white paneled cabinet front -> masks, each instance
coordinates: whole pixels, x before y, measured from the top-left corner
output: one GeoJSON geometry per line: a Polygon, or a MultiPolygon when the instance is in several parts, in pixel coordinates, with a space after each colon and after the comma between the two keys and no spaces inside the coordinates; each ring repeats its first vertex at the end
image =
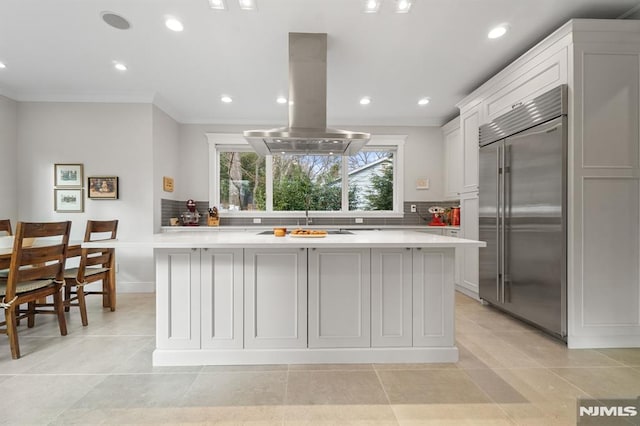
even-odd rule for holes
{"type": "Polygon", "coordinates": [[[209,249],[205,248],[200,250],[201,308],[202,327],[201,332],[201,348],[243,348],[243,249],[209,249]]]}
{"type": "Polygon", "coordinates": [[[454,249],[445,250],[439,249],[423,249],[417,248],[412,250],[413,256],[413,346],[450,346],[454,344],[454,311],[450,308],[454,303],[453,271],[454,263],[454,249]]]}
{"type": "Polygon", "coordinates": [[[285,348],[305,348],[307,344],[307,248],[275,249],[245,249],[244,255],[244,313],[244,347],[250,349],[285,348]]]}
{"type": "Polygon", "coordinates": [[[156,312],[156,333],[157,347],[163,349],[200,349],[200,249],[157,249],[156,254],[156,278],[158,282],[156,296],[158,306],[167,307],[156,312]]]}
{"type": "Polygon", "coordinates": [[[387,249],[371,249],[371,347],[399,347],[412,345],[412,250],[408,248],[391,248],[387,249]]]}
{"type": "Polygon", "coordinates": [[[309,348],[369,347],[371,343],[370,330],[370,263],[371,249],[311,248],[308,253],[309,263],[308,267],[309,289],[309,348]]]}

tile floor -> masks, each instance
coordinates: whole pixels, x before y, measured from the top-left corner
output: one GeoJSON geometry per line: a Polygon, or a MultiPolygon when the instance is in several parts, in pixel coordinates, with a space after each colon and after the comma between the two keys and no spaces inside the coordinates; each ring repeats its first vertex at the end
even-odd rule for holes
{"type": "Polygon", "coordinates": [[[154,345],[154,296],[150,294],[120,294],[118,312],[103,311],[96,296],[89,299],[89,327],[83,328],[75,310],[68,318],[69,335],[60,337],[53,316],[41,317],[33,330],[21,325],[20,341],[23,358],[11,361],[7,338],[0,335],[0,385],[5,396],[0,396],[0,424],[16,425],[37,424],[243,424],[258,425],[309,424],[337,425],[350,424],[383,425],[573,425],[576,420],[576,398],[637,397],[640,393],[640,349],[572,350],[530,327],[505,316],[462,295],[457,295],[457,339],[461,360],[455,364],[357,365],[281,365],[252,366],[151,367],[151,355],[154,345]]]}

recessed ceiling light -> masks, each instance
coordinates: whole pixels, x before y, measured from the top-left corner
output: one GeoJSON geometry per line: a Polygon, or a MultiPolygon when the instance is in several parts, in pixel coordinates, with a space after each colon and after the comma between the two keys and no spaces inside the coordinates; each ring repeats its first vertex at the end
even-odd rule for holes
{"type": "Polygon", "coordinates": [[[422,98],[418,101],[418,105],[423,106],[429,104],[430,100],[429,98],[422,98]]]}
{"type": "Polygon", "coordinates": [[[377,13],[379,10],[381,4],[381,0],[363,0],[363,5],[365,14],[366,13],[377,13]]]}
{"type": "Polygon", "coordinates": [[[210,7],[213,9],[220,10],[225,10],[226,8],[225,0],[209,0],[210,7]]]}
{"type": "Polygon", "coordinates": [[[279,96],[276,101],[277,101],[277,103],[281,104],[285,104],[287,103],[287,99],[283,96],[279,96]]]}
{"type": "Polygon", "coordinates": [[[230,103],[232,102],[232,98],[230,96],[224,95],[221,97],[221,101],[224,103],[230,103]]]}
{"type": "Polygon", "coordinates": [[[171,30],[176,32],[180,32],[184,30],[184,26],[183,25],[178,19],[171,17],[170,17],[165,20],[165,24],[167,28],[171,30]]]}
{"type": "Polygon", "coordinates": [[[114,62],[114,66],[117,70],[121,71],[125,71],[127,70],[127,66],[124,64],[120,62],[114,62]]]}
{"type": "Polygon", "coordinates": [[[238,0],[239,2],[239,6],[241,10],[247,10],[252,11],[257,9],[256,1],[254,0],[238,0]]]}
{"type": "Polygon", "coordinates": [[[5,69],[6,67],[6,65],[4,63],[0,62],[0,69],[5,69]]]}
{"type": "Polygon", "coordinates": [[[490,30],[487,36],[491,39],[495,39],[501,37],[506,34],[509,28],[508,24],[501,24],[497,26],[490,30]]]}
{"type": "Polygon", "coordinates": [[[408,13],[410,9],[412,4],[412,0],[396,0],[395,5],[395,12],[398,13],[408,13]]]}
{"type": "Polygon", "coordinates": [[[371,103],[371,99],[368,97],[364,97],[360,100],[360,104],[363,105],[369,105],[371,103]]]}
{"type": "Polygon", "coordinates": [[[105,11],[100,13],[101,17],[105,23],[114,28],[122,30],[128,30],[130,27],[130,23],[123,17],[113,12],[105,11]]]}

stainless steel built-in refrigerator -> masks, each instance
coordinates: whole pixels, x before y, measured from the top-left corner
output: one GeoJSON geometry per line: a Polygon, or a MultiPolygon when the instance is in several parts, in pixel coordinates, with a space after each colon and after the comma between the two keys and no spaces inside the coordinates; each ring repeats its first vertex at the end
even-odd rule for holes
{"type": "Polygon", "coordinates": [[[487,242],[487,247],[479,250],[479,294],[481,299],[562,339],[566,339],[566,241],[566,187],[567,165],[566,86],[562,85],[518,107],[480,128],[479,187],[479,239],[487,242]]]}

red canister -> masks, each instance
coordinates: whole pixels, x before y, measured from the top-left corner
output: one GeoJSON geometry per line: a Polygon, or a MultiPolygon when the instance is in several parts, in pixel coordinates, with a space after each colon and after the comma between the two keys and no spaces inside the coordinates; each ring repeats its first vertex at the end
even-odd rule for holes
{"type": "Polygon", "coordinates": [[[452,207],[451,210],[451,226],[460,226],[460,207],[452,207]]]}

